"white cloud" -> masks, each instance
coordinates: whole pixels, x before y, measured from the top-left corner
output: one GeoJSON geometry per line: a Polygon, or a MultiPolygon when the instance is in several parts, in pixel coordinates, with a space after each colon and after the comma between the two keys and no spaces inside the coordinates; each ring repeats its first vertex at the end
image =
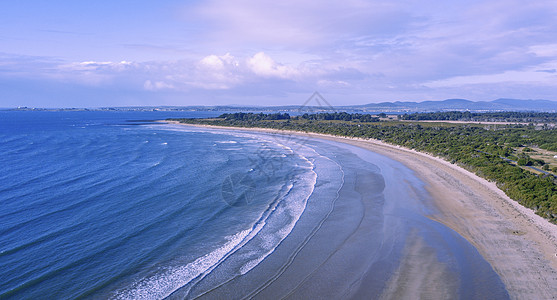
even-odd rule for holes
{"type": "Polygon", "coordinates": [[[143,85],[144,89],[150,91],[154,91],[168,89],[174,89],[174,86],[171,84],[161,81],[157,81],[153,82],[150,80],[146,80],[143,85]]]}
{"type": "Polygon", "coordinates": [[[180,81],[184,84],[189,86],[207,89],[225,90],[237,85],[243,81],[243,76],[239,60],[227,52],[225,55],[218,56],[213,54],[206,56],[194,64],[193,70],[185,70],[185,72],[174,76],[175,80],[180,81]]]}
{"type": "Polygon", "coordinates": [[[239,62],[233,56],[228,53],[226,53],[226,54],[222,56],[212,55],[207,56],[202,59],[201,58],[200,65],[203,65],[202,66],[218,70],[222,70],[226,67],[237,67],[239,66],[239,62]]]}
{"type": "Polygon", "coordinates": [[[247,60],[247,63],[252,72],[259,76],[266,77],[274,77],[286,79],[294,79],[301,74],[296,68],[282,65],[277,63],[270,57],[263,52],[259,52],[252,57],[247,60]]]}
{"type": "Polygon", "coordinates": [[[265,82],[275,82],[278,80],[284,80],[294,82],[307,82],[316,81],[321,77],[337,71],[333,69],[329,69],[327,65],[312,65],[312,71],[308,68],[307,64],[284,64],[276,61],[270,56],[261,51],[251,56],[242,57],[238,58],[228,53],[224,55],[220,56],[214,54],[206,56],[194,64],[195,66],[193,72],[185,73],[173,77],[177,81],[181,81],[187,85],[207,89],[214,89],[225,90],[249,84],[252,84],[255,89],[257,84],[261,85],[265,82]]]}

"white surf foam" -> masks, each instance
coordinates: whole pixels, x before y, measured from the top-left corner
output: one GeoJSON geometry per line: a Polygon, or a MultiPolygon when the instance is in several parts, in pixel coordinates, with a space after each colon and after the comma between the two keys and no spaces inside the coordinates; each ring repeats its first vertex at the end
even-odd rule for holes
{"type": "Polygon", "coordinates": [[[174,267],[168,268],[154,275],[142,279],[136,282],[130,287],[116,292],[112,299],[160,299],[168,296],[197,277],[208,271],[239,244],[250,232],[250,230],[244,230],[232,236],[227,237],[227,242],[221,247],[207,254],[184,266],[174,267]]]}
{"type": "MultiPolygon", "coordinates": [[[[273,253],[280,244],[292,231],[306,208],[307,202],[314,190],[317,179],[312,159],[305,157],[315,155],[315,151],[307,146],[295,151],[290,147],[272,140],[268,140],[268,136],[235,132],[231,135],[231,131],[222,131],[218,133],[248,138],[250,142],[265,141],[260,150],[266,150],[269,144],[280,146],[287,154],[296,156],[302,160],[297,167],[307,171],[298,174],[287,183],[270,208],[263,212],[259,219],[250,230],[245,230],[227,238],[227,242],[221,247],[207,254],[184,266],[166,268],[154,275],[142,279],[136,282],[130,287],[118,291],[113,298],[118,299],[160,299],[168,296],[177,290],[199,281],[209,274],[231,255],[240,249],[244,251],[241,256],[242,264],[238,266],[240,275],[246,274],[273,253]],[[241,249],[250,241],[249,249],[241,249]]],[[[221,141],[220,144],[235,144],[235,141],[221,141]]],[[[288,156],[282,153],[281,158],[285,158],[288,156]]],[[[207,133],[212,130],[202,130],[207,133]]]]}

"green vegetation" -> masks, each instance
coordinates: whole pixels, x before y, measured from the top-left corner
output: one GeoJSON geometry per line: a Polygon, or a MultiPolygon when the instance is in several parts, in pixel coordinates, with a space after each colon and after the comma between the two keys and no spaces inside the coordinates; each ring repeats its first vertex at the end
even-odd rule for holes
{"type": "Polygon", "coordinates": [[[251,121],[272,120],[279,120],[290,119],[290,115],[286,113],[275,113],[271,114],[257,113],[248,113],[238,112],[236,113],[226,113],[219,116],[219,118],[224,118],[225,120],[246,121],[251,121]]]}
{"type": "Polygon", "coordinates": [[[378,122],[379,118],[371,116],[370,114],[363,114],[355,113],[351,114],[344,112],[321,113],[315,114],[310,114],[306,113],[298,117],[292,117],[287,113],[274,113],[270,114],[258,113],[248,113],[238,112],[236,113],[226,113],[219,116],[219,118],[223,118],[228,121],[250,121],[273,120],[301,119],[306,120],[336,120],[360,122],[378,122]]]}
{"type": "MultiPolygon", "coordinates": [[[[341,136],[374,139],[435,155],[469,170],[486,179],[492,181],[511,198],[525,206],[534,209],[537,213],[557,224],[557,185],[554,175],[532,173],[528,166],[539,166],[547,170],[549,167],[543,160],[530,158],[528,151],[518,151],[518,147],[538,148],[551,151],[557,151],[557,128],[537,127],[530,125],[503,125],[459,124],[416,122],[400,122],[396,121],[380,122],[373,117],[358,114],[336,113],[310,114],[294,117],[282,115],[284,119],[263,114],[253,114],[247,118],[245,114],[228,114],[212,119],[173,119],[183,123],[243,127],[253,127],[321,133],[341,136]],[[360,121],[369,118],[370,122],[360,121]]],[[[557,167],[551,170],[556,173],[557,167]]]]}
{"type": "Polygon", "coordinates": [[[501,112],[481,113],[477,113],[454,111],[449,112],[416,113],[401,115],[399,119],[406,120],[435,120],[458,121],[490,122],[510,122],[533,123],[553,123],[557,122],[557,113],[526,112],[501,112]]]}
{"type": "MultiPolygon", "coordinates": [[[[365,114],[353,113],[352,114],[344,112],[336,112],[332,113],[326,113],[310,114],[306,113],[294,119],[311,120],[336,120],[358,122],[379,122],[380,119],[369,114],[365,114]]],[[[386,117],[386,114],[380,114],[379,117],[386,117]]]]}

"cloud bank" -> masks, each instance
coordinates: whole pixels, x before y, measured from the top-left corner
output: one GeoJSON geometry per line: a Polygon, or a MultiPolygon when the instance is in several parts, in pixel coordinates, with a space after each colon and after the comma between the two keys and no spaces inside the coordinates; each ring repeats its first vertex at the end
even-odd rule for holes
{"type": "MultiPolygon", "coordinates": [[[[436,1],[373,1],[353,0],[341,1],[238,1],[211,0],[186,4],[169,1],[132,8],[133,20],[125,14],[119,14],[118,7],[103,21],[104,27],[124,21],[130,21],[135,26],[114,26],[114,33],[108,34],[95,29],[96,22],[92,16],[84,15],[86,27],[68,28],[79,20],[70,13],[58,16],[63,21],[50,31],[42,30],[39,35],[31,33],[32,27],[43,28],[48,20],[37,14],[26,30],[8,30],[0,36],[0,78],[2,106],[17,105],[23,100],[38,96],[25,90],[33,91],[49,85],[61,87],[49,99],[63,97],[64,86],[78,94],[80,87],[89,94],[114,95],[115,106],[125,96],[121,103],[182,105],[238,103],[253,104],[293,104],[301,102],[314,91],[319,91],[335,105],[404,100],[437,100],[456,97],[477,100],[489,100],[501,97],[557,99],[557,34],[557,2],[544,0],[531,3],[513,0],[471,1],[454,1],[443,3],[436,1]],[[53,41],[59,42],[62,47],[53,48],[53,41]],[[70,28],[84,31],[69,34],[70,28]],[[84,33],[89,33],[89,39],[82,38],[84,33]]],[[[0,4],[8,21],[14,4],[0,4]]],[[[29,7],[24,13],[31,14],[34,7],[29,7]]],[[[89,107],[96,104],[94,100],[88,100],[89,107]]],[[[45,100],[44,105],[57,102],[45,100]]]]}

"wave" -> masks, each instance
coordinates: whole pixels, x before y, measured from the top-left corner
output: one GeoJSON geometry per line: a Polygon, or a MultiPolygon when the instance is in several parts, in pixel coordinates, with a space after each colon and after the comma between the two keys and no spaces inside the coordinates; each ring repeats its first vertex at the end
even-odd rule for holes
{"type": "Polygon", "coordinates": [[[311,175],[304,178],[299,178],[296,182],[302,187],[307,189],[306,193],[293,194],[292,191],[294,184],[289,184],[288,193],[284,197],[286,201],[282,201],[273,212],[273,214],[278,216],[283,215],[291,216],[291,219],[274,231],[261,236],[265,242],[259,244],[260,248],[259,257],[251,260],[244,264],[240,269],[240,273],[243,275],[247,273],[255,267],[273,252],[279,246],[280,242],[286,238],[292,231],[294,227],[302,215],[307,205],[307,201],[314,191],[317,180],[317,175],[314,171],[314,165],[307,157],[299,155],[299,157],[306,161],[310,167],[307,167],[312,170],[311,175]]]}
{"type": "Polygon", "coordinates": [[[167,297],[177,290],[216,265],[220,261],[244,239],[249,234],[250,230],[244,230],[234,235],[226,237],[227,242],[221,247],[207,254],[184,266],[170,268],[156,274],[143,280],[136,282],[129,288],[117,292],[111,299],[159,299],[167,297]]]}
{"type": "MultiPolygon", "coordinates": [[[[235,271],[226,273],[225,276],[237,276],[246,274],[267,258],[291,232],[306,208],[307,202],[314,190],[317,180],[317,175],[314,171],[315,167],[311,160],[300,154],[295,155],[304,162],[295,166],[301,171],[289,177],[284,183],[279,193],[276,197],[260,215],[251,228],[226,237],[224,243],[216,249],[186,264],[171,267],[167,266],[153,275],[141,278],[125,288],[118,290],[111,296],[115,299],[157,299],[167,297],[178,291],[188,294],[192,288],[215,270],[225,264],[234,266],[235,271]]],[[[290,148],[280,144],[272,142],[290,153],[294,153],[290,148]]],[[[222,281],[229,280],[221,277],[222,281]]],[[[255,138],[262,139],[261,135],[255,138]]]]}

